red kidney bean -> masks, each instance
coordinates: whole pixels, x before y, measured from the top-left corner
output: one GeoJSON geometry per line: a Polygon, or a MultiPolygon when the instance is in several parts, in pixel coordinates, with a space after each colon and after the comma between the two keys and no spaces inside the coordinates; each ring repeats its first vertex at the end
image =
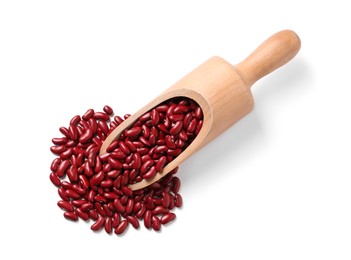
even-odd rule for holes
{"type": "Polygon", "coordinates": [[[122,192],[126,195],[130,197],[133,195],[133,191],[128,187],[126,186],[122,186],[124,187],[121,187],[122,192]]]}
{"type": "Polygon", "coordinates": [[[87,213],[83,212],[81,208],[77,208],[75,211],[76,215],[82,219],[86,221],[89,219],[89,215],[87,213]]]}
{"type": "Polygon", "coordinates": [[[130,141],[128,140],[125,142],[130,151],[134,153],[135,151],[136,153],[136,148],[137,150],[136,146],[130,141]]]}
{"type": "Polygon", "coordinates": [[[144,138],[149,138],[150,133],[150,129],[144,125],[141,126],[142,130],[142,134],[144,138]]]}
{"type": "Polygon", "coordinates": [[[158,153],[156,154],[161,153],[165,153],[168,149],[169,148],[165,145],[161,145],[156,147],[155,146],[154,153],[158,153]]]}
{"type": "Polygon", "coordinates": [[[64,212],[64,216],[65,218],[73,221],[77,221],[78,220],[78,216],[73,212],[64,212]]]}
{"type": "Polygon", "coordinates": [[[166,208],[162,206],[156,206],[152,211],[152,215],[166,214],[169,213],[169,210],[166,208]]]}
{"type": "Polygon", "coordinates": [[[59,130],[66,138],[70,138],[70,134],[67,128],[65,127],[60,127],[59,130]]]}
{"type": "Polygon", "coordinates": [[[126,214],[129,215],[133,210],[134,204],[134,200],[132,199],[128,199],[128,201],[126,205],[125,210],[126,214]]]}
{"type": "Polygon", "coordinates": [[[65,145],[67,143],[68,139],[65,137],[61,137],[63,138],[54,138],[52,139],[52,143],[56,145],[65,145]]]}
{"type": "Polygon", "coordinates": [[[165,225],[166,224],[172,221],[176,218],[176,215],[173,213],[168,213],[164,215],[163,215],[160,220],[161,224],[165,225]]]}
{"type": "Polygon", "coordinates": [[[104,195],[103,196],[108,200],[113,200],[119,198],[119,197],[116,193],[112,192],[106,192],[102,194],[104,195]]]}
{"type": "Polygon", "coordinates": [[[66,190],[63,188],[58,188],[57,193],[58,191],[58,193],[62,200],[63,199],[65,201],[69,201],[69,199],[67,195],[66,194],[66,190]]]}
{"type": "Polygon", "coordinates": [[[54,172],[51,172],[50,177],[51,182],[56,186],[60,186],[61,182],[60,180],[54,172]]]}
{"type": "Polygon", "coordinates": [[[174,115],[170,115],[169,118],[172,122],[175,122],[180,121],[184,119],[184,115],[182,114],[172,114],[174,115]]]}
{"type": "Polygon", "coordinates": [[[91,177],[94,173],[92,169],[90,167],[88,162],[85,162],[84,165],[84,172],[86,176],[91,177]]]}
{"type": "Polygon", "coordinates": [[[146,200],[145,207],[146,205],[146,209],[151,210],[155,208],[154,202],[153,202],[152,198],[148,196],[146,200]]]}
{"type": "Polygon", "coordinates": [[[84,115],[83,114],[82,119],[87,121],[88,120],[94,115],[94,110],[92,109],[88,109],[84,115]]]}
{"type": "Polygon", "coordinates": [[[134,216],[129,216],[131,215],[127,216],[126,217],[127,221],[136,229],[140,228],[139,227],[139,223],[138,219],[134,216]]]}
{"type": "Polygon", "coordinates": [[[198,135],[201,129],[203,124],[203,120],[200,120],[197,125],[195,132],[195,135],[198,135]]]}
{"type": "Polygon", "coordinates": [[[157,125],[159,122],[159,118],[160,120],[159,116],[158,111],[157,113],[156,109],[153,109],[151,112],[151,119],[152,125],[157,125]]]}
{"type": "Polygon", "coordinates": [[[180,179],[177,177],[173,177],[172,182],[172,192],[175,194],[177,194],[179,191],[180,186],[181,182],[180,184],[180,179]]]}
{"type": "Polygon", "coordinates": [[[168,208],[171,210],[175,207],[175,199],[173,195],[172,194],[168,194],[170,195],[170,203],[168,208]]]}
{"type": "Polygon", "coordinates": [[[109,131],[109,129],[107,123],[104,121],[98,121],[98,126],[105,135],[107,135],[109,131]]]}
{"type": "Polygon", "coordinates": [[[105,105],[103,109],[103,110],[106,114],[111,115],[113,114],[113,110],[110,106],[106,105],[105,105]]]}
{"type": "Polygon", "coordinates": [[[141,122],[145,122],[151,118],[151,114],[152,113],[148,112],[144,114],[139,118],[140,123],[141,122]]]}
{"type": "Polygon", "coordinates": [[[94,200],[99,202],[102,203],[106,203],[107,202],[106,198],[100,195],[96,195],[94,198],[94,200]]]}
{"type": "Polygon", "coordinates": [[[90,179],[90,184],[93,186],[95,186],[101,183],[104,178],[105,174],[103,171],[101,171],[99,172],[90,179]]]}
{"type": "Polygon", "coordinates": [[[69,179],[71,183],[74,183],[78,181],[78,174],[77,167],[76,165],[72,165],[67,171],[68,172],[66,172],[69,179]]]}
{"type": "Polygon", "coordinates": [[[71,139],[75,141],[77,140],[80,134],[79,135],[78,129],[76,125],[70,125],[69,128],[68,128],[71,139]]]}
{"type": "Polygon", "coordinates": [[[174,149],[170,149],[167,151],[167,155],[169,155],[175,157],[179,155],[182,151],[182,149],[178,148],[174,149]]]}
{"type": "Polygon", "coordinates": [[[142,129],[141,127],[134,127],[130,129],[124,131],[124,135],[129,138],[134,138],[136,137],[141,133],[142,129]]]}
{"type": "Polygon", "coordinates": [[[118,146],[119,141],[118,140],[114,140],[106,149],[107,152],[109,153],[115,150],[118,146]]]}
{"type": "Polygon", "coordinates": [[[115,234],[120,235],[118,234],[122,234],[125,231],[128,226],[128,221],[126,220],[124,220],[120,222],[118,226],[115,230],[115,234]]]}
{"type": "Polygon", "coordinates": [[[192,133],[195,131],[197,126],[198,122],[196,118],[195,118],[193,119],[192,119],[187,128],[187,132],[192,133]]]}
{"type": "Polygon", "coordinates": [[[106,212],[104,210],[101,205],[101,203],[97,202],[95,202],[94,207],[98,213],[102,216],[106,216],[106,212]]]}
{"type": "Polygon", "coordinates": [[[61,159],[59,158],[55,158],[52,162],[50,168],[50,170],[55,172],[58,168],[61,162],[61,159]]]}
{"type": "Polygon", "coordinates": [[[184,130],[182,130],[179,135],[180,140],[184,141],[185,143],[188,139],[188,136],[184,130]]]}
{"type": "Polygon", "coordinates": [[[90,140],[93,134],[93,132],[91,128],[88,128],[84,133],[84,134],[80,136],[79,141],[79,142],[84,144],[85,143],[90,140]]]}
{"type": "Polygon", "coordinates": [[[183,128],[186,129],[187,129],[192,119],[192,117],[191,113],[187,113],[184,117],[183,122],[183,128]]]}
{"type": "Polygon", "coordinates": [[[166,156],[162,156],[157,162],[155,166],[155,168],[157,172],[161,172],[165,165],[167,161],[167,160],[166,156]]]}
{"type": "Polygon", "coordinates": [[[142,204],[140,210],[136,213],[136,217],[140,219],[141,218],[143,217],[146,211],[146,209],[145,204],[142,204]]]}
{"type": "Polygon", "coordinates": [[[108,121],[110,118],[111,117],[107,114],[103,112],[95,112],[93,116],[94,118],[99,120],[108,121]]]}
{"type": "Polygon", "coordinates": [[[168,148],[172,149],[176,148],[176,147],[175,143],[170,135],[167,135],[165,138],[165,142],[168,148]]]}
{"type": "Polygon", "coordinates": [[[70,162],[67,160],[65,160],[61,162],[56,171],[57,176],[61,178],[62,177],[65,175],[67,169],[70,165],[70,162]]]}
{"type": "Polygon", "coordinates": [[[75,199],[77,200],[72,200],[71,202],[73,206],[78,207],[80,207],[86,203],[87,203],[87,201],[82,199],[75,199]]]}
{"type": "Polygon", "coordinates": [[[113,181],[111,180],[105,180],[101,182],[100,185],[102,188],[108,188],[112,186],[113,186],[113,181]]]}
{"type": "Polygon", "coordinates": [[[166,116],[169,117],[173,114],[174,110],[175,109],[177,105],[175,104],[171,104],[166,112],[166,116]]]}
{"type": "Polygon", "coordinates": [[[130,117],[132,115],[130,114],[125,114],[124,117],[124,119],[126,119],[130,117]]]}
{"type": "Polygon", "coordinates": [[[146,173],[142,175],[144,179],[149,179],[153,178],[156,174],[157,173],[156,170],[155,166],[152,166],[146,173]]]}
{"type": "Polygon", "coordinates": [[[189,108],[187,107],[189,106],[179,105],[175,107],[173,111],[174,114],[180,114],[188,112],[189,108]]]}
{"type": "Polygon", "coordinates": [[[160,105],[159,105],[155,108],[157,112],[162,113],[160,112],[164,113],[167,112],[167,111],[169,107],[168,105],[164,104],[160,105]]]}
{"type": "Polygon", "coordinates": [[[88,202],[84,204],[79,208],[84,212],[86,212],[93,208],[93,204],[89,202],[88,202]]]}
{"type": "Polygon", "coordinates": [[[112,218],[108,217],[105,219],[105,221],[104,228],[107,233],[110,234],[112,231],[112,218]]]}
{"type": "Polygon", "coordinates": [[[113,213],[110,208],[109,208],[107,204],[103,204],[102,206],[104,211],[105,211],[105,214],[110,217],[112,217],[113,213]]]}
{"type": "Polygon", "coordinates": [[[156,216],[152,216],[151,221],[152,228],[156,231],[159,231],[161,227],[161,223],[158,217],[156,216]]]}
{"type": "Polygon", "coordinates": [[[195,117],[199,120],[201,120],[203,116],[202,109],[198,106],[197,108],[196,106],[194,113],[195,117]]]}
{"type": "Polygon", "coordinates": [[[141,165],[140,170],[140,172],[143,174],[147,172],[150,168],[150,167],[154,165],[154,160],[150,159],[146,161],[141,165]]]}
{"type": "Polygon", "coordinates": [[[81,197],[81,195],[80,195],[74,191],[70,189],[66,190],[66,196],[73,199],[77,199],[81,197]]]}
{"type": "Polygon", "coordinates": [[[144,218],[144,225],[146,228],[150,228],[151,226],[152,213],[151,210],[147,210],[145,213],[144,218]]]}
{"type": "Polygon", "coordinates": [[[95,223],[91,226],[91,230],[96,231],[100,230],[104,225],[105,222],[105,218],[101,216],[99,216],[95,223]]]}
{"type": "Polygon", "coordinates": [[[60,145],[56,146],[52,146],[50,149],[52,153],[60,155],[59,154],[66,150],[66,146],[64,145],[60,145]]]}
{"type": "Polygon", "coordinates": [[[120,222],[120,220],[121,218],[119,213],[114,213],[112,220],[112,225],[111,223],[112,228],[117,228],[120,222]]]}
{"type": "Polygon", "coordinates": [[[160,124],[156,126],[158,127],[158,129],[163,132],[167,134],[169,133],[169,131],[165,125],[164,124],[160,124]]]}
{"type": "Polygon", "coordinates": [[[162,200],[162,205],[164,208],[168,208],[170,204],[171,201],[170,196],[168,192],[163,192],[162,195],[163,199],[162,200]]]}
{"type": "Polygon", "coordinates": [[[94,209],[92,209],[88,211],[88,214],[91,219],[95,221],[97,220],[99,216],[96,210],[94,209]]]}
{"type": "Polygon", "coordinates": [[[122,166],[122,163],[117,160],[114,159],[110,157],[108,158],[108,162],[112,167],[113,168],[118,170],[122,168],[123,164],[122,166]]]}
{"type": "Polygon", "coordinates": [[[74,208],[72,204],[70,202],[62,200],[58,201],[57,205],[62,209],[68,211],[73,212],[74,208]]]}
{"type": "Polygon", "coordinates": [[[170,134],[172,135],[176,135],[179,134],[183,127],[183,122],[181,121],[177,121],[172,127],[170,130],[170,134]]]}
{"type": "Polygon", "coordinates": [[[182,206],[183,202],[182,198],[180,194],[176,194],[174,199],[174,203],[175,207],[179,207],[178,208],[182,206]]]}
{"type": "Polygon", "coordinates": [[[74,184],[71,189],[78,194],[82,196],[85,195],[86,191],[85,189],[76,184],[74,184]]]}
{"type": "Polygon", "coordinates": [[[81,119],[79,115],[77,115],[73,117],[70,121],[70,125],[77,125],[81,119]]]}
{"type": "Polygon", "coordinates": [[[122,204],[120,200],[118,198],[114,200],[113,204],[117,212],[118,211],[119,213],[123,213],[125,212],[125,208],[122,204]]]}

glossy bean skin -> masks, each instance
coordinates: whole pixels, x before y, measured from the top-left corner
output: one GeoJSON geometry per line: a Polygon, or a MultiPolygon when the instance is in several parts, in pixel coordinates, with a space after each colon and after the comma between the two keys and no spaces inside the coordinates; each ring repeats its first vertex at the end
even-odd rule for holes
{"type": "Polygon", "coordinates": [[[151,210],[147,210],[145,213],[144,218],[144,226],[147,228],[151,228],[151,222],[152,214],[151,210]]]}
{"type": "Polygon", "coordinates": [[[56,186],[60,186],[61,182],[61,181],[54,172],[51,172],[50,177],[51,182],[56,186]]]}
{"type": "Polygon", "coordinates": [[[131,225],[136,229],[140,228],[139,227],[139,223],[138,219],[134,216],[126,216],[126,218],[131,225]]]}
{"type": "Polygon", "coordinates": [[[152,227],[155,231],[159,231],[161,227],[161,223],[158,217],[156,216],[152,216],[151,223],[152,227]]]}
{"type": "Polygon", "coordinates": [[[105,223],[105,218],[101,216],[99,216],[97,220],[95,222],[91,227],[91,230],[96,231],[100,230],[104,225],[105,223]]]}
{"type": "Polygon", "coordinates": [[[57,204],[61,209],[71,212],[73,212],[74,208],[72,204],[67,201],[62,200],[57,203],[57,204]]]}
{"type": "Polygon", "coordinates": [[[73,212],[65,212],[64,215],[65,218],[69,220],[76,221],[78,220],[78,216],[73,212]]]}
{"type": "Polygon", "coordinates": [[[123,233],[126,229],[128,226],[128,221],[126,220],[122,220],[124,221],[121,221],[117,227],[114,232],[115,232],[115,234],[119,235],[123,233]]]}
{"type": "Polygon", "coordinates": [[[164,214],[161,218],[160,220],[161,224],[165,225],[166,224],[172,221],[176,218],[176,215],[173,213],[166,213],[168,214],[164,214]]]}

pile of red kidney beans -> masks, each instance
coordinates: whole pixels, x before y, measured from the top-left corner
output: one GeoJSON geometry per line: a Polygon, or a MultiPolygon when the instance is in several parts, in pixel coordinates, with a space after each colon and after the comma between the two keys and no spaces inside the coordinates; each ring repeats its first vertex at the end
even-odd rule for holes
{"type": "Polygon", "coordinates": [[[61,137],[52,139],[54,146],[50,147],[51,152],[57,156],[52,162],[50,180],[58,189],[58,193],[61,199],[57,204],[64,212],[64,217],[73,221],[80,219],[87,221],[92,220],[91,230],[96,231],[103,229],[108,233],[122,234],[130,224],[136,229],[140,226],[139,221],[143,221],[145,227],[156,231],[160,230],[161,226],[174,220],[176,216],[172,211],[175,207],[182,207],[182,198],[179,193],[180,181],[175,175],[177,168],[158,181],[145,188],[134,191],[130,189],[128,185],[153,177],[182,152],[193,141],[200,131],[203,123],[203,116],[202,111],[198,104],[192,100],[184,97],[178,97],[166,101],[144,114],[128,129],[124,130],[120,137],[109,145],[105,154],[99,154],[100,147],[110,132],[130,116],[125,114],[124,119],[113,115],[113,111],[109,106],[105,106],[102,112],[96,112],[92,109],[87,110],[83,116],[74,116],[71,120],[68,127],[60,127],[61,137]]]}

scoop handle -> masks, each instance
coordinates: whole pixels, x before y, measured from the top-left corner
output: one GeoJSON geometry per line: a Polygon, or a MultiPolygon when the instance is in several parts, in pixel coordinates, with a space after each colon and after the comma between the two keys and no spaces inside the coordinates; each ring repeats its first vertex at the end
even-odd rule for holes
{"type": "Polygon", "coordinates": [[[298,52],[301,46],[300,40],[297,34],[290,30],[283,30],[273,35],[265,41],[258,47],[245,59],[240,63],[235,66],[238,71],[241,75],[243,79],[247,84],[250,87],[258,80],[290,61],[298,52]]]}

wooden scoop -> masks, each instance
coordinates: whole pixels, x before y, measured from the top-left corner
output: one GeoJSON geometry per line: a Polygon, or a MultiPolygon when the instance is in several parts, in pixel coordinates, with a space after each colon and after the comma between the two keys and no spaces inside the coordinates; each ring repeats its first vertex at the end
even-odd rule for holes
{"type": "Polygon", "coordinates": [[[106,153],[106,149],[124,130],[129,128],[142,115],[161,103],[171,98],[183,96],[194,100],[199,104],[202,109],[204,118],[202,129],[192,143],[178,156],[151,179],[147,180],[143,180],[130,186],[131,190],[137,190],[145,187],[155,182],[163,177],[190,156],[215,138],[252,110],[254,103],[250,87],[259,79],[290,61],[298,52],[300,48],[300,39],[293,31],[287,30],[283,30],[273,35],[264,42],[249,56],[243,61],[235,66],[232,65],[220,57],[212,57],[193,71],[162,93],[156,98],[126,120],[113,131],[109,135],[104,142],[100,150],[100,154],[106,153]]]}

